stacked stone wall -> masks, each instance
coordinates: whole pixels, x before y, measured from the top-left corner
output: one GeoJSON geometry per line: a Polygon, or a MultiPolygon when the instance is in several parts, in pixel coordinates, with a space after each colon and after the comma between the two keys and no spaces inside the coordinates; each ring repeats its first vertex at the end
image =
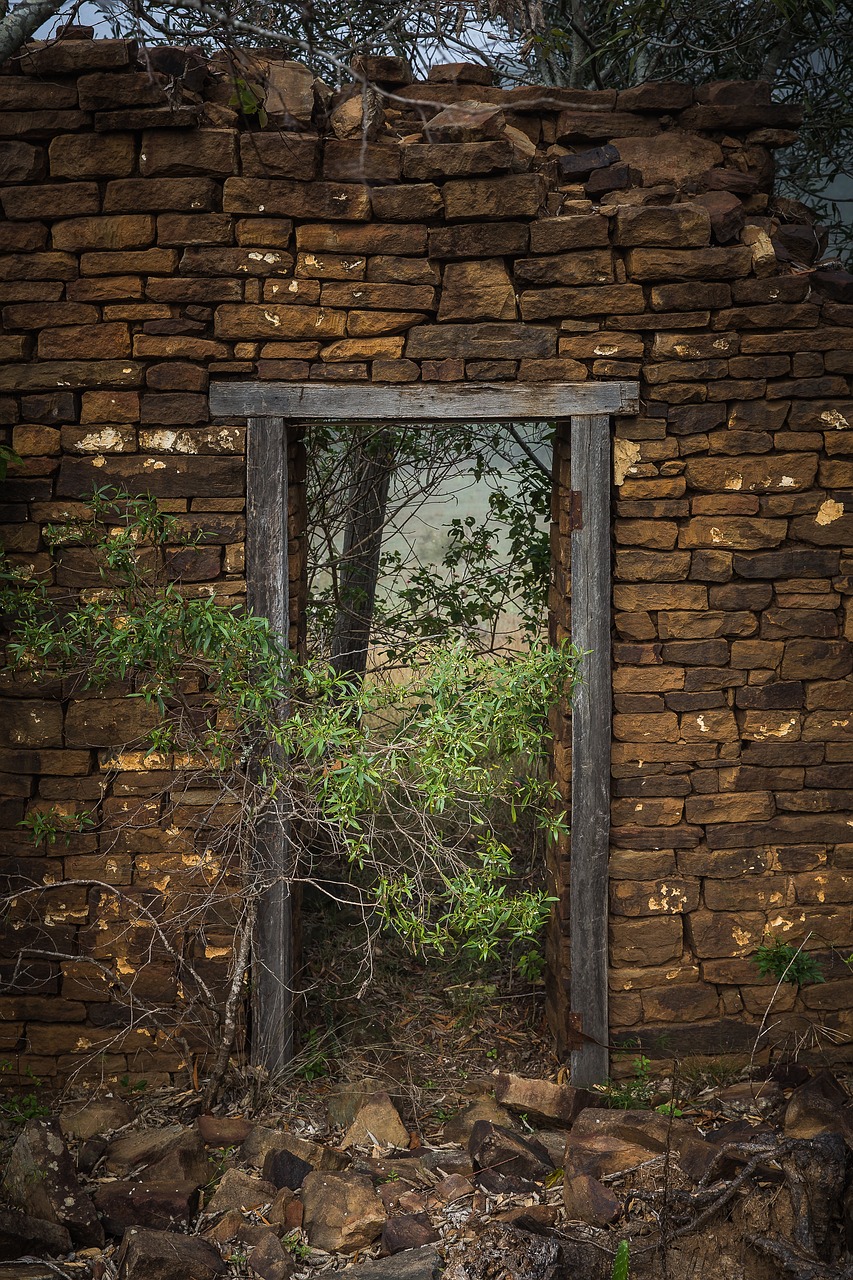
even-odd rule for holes
{"type": "MultiPolygon", "coordinates": [[[[0,321],[0,428],[23,459],[2,486],[2,538],[11,559],[67,590],[88,585],[92,564],[71,547],[53,571],[41,530],[82,513],[95,485],[152,493],[183,529],[205,530],[202,546],[175,555],[173,571],[188,591],[244,598],[244,424],[209,418],[210,378],[379,383],[641,379],[642,412],[614,425],[614,687],[611,966],[613,1036],[640,1037],[659,1052],[717,1052],[751,1042],[769,992],[750,959],[766,930],[824,951],[853,947],[853,717],[850,601],[853,519],[849,378],[853,371],[853,304],[844,274],[789,268],[790,247],[815,235],[772,202],[773,150],[792,141],[798,114],[759,85],[648,85],[618,93],[492,86],[482,68],[439,68],[415,85],[395,58],[367,67],[385,98],[330,95],[303,69],[262,54],[204,62],[191,50],[138,51],[132,42],[77,38],[32,47],[0,74],[0,321]],[[233,105],[236,75],[265,102],[265,115],[240,116],[233,105]]],[[[199,852],[191,796],[163,793],[171,762],[146,759],[134,746],[146,726],[125,692],[27,686],[6,677],[0,724],[0,869],[14,884],[105,878],[155,903],[168,894],[170,866],[199,852]],[[54,806],[97,811],[95,831],[36,852],[19,825],[29,810],[54,806]]],[[[114,918],[102,892],[79,885],[50,893],[49,930],[14,912],[5,931],[2,1053],[51,1077],[90,1061],[102,1075],[170,1073],[183,1054],[151,1025],[127,1025],[77,954],[136,971],[141,988],[167,1001],[177,976],[169,956],[152,956],[133,916],[114,918]],[[15,952],[38,943],[71,959],[39,958],[16,971],[15,952]]],[[[553,633],[566,635],[570,594],[568,468],[565,430],[558,436],[553,633]]],[[[550,864],[560,902],[550,933],[552,1024],[567,1040],[567,849],[550,864]]],[[[844,1036],[852,1029],[853,979],[831,973],[827,983],[784,998],[786,1006],[844,1036]]],[[[291,530],[293,600],[299,601],[305,554],[304,463],[294,431],[291,530]]],[[[211,926],[186,944],[215,976],[228,966],[228,928],[211,926]]],[[[557,716],[557,775],[568,786],[567,717],[557,716]]]]}

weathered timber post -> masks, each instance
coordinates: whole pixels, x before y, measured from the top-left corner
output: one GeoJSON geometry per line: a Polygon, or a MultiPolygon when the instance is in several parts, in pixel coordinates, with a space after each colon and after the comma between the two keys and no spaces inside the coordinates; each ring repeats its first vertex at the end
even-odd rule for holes
{"type": "Polygon", "coordinates": [[[609,1072],[608,971],[608,874],[610,818],[611,668],[610,463],[610,421],[606,416],[573,416],[570,421],[570,456],[573,514],[571,537],[571,642],[582,652],[582,680],[573,699],[571,730],[572,756],[570,876],[570,1008],[582,1039],[571,1055],[571,1083],[582,1088],[605,1080],[609,1072]]]}

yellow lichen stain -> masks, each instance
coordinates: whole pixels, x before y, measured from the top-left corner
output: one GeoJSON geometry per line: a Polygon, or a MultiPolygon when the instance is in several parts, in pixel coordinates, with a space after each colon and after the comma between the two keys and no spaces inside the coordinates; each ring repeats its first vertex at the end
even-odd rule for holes
{"type": "Polygon", "coordinates": [[[820,416],[821,420],[831,427],[839,430],[847,428],[851,425],[849,422],[838,410],[830,409],[822,412],[820,416]]]}
{"type": "Polygon", "coordinates": [[[617,439],[614,444],[613,459],[614,483],[617,487],[623,484],[627,474],[639,460],[641,455],[640,445],[635,441],[617,439]]]}
{"type": "Polygon", "coordinates": [[[281,324],[281,318],[275,314],[268,311],[263,312],[264,317],[269,323],[275,327],[279,327],[281,324]]]}
{"type": "Polygon", "coordinates": [[[710,529],[710,536],[713,543],[716,544],[723,543],[725,540],[723,533],[719,528],[712,526],[710,529]]]}
{"type": "Polygon", "coordinates": [[[77,447],[84,452],[116,449],[120,448],[122,441],[120,432],[115,427],[108,427],[99,431],[88,434],[79,440],[77,447]]]}
{"type": "Polygon", "coordinates": [[[739,926],[735,925],[732,930],[732,936],[736,945],[740,947],[746,947],[751,945],[752,939],[750,933],[739,926]]]}
{"type": "Polygon", "coordinates": [[[788,720],[780,723],[774,727],[767,723],[758,726],[755,731],[756,736],[756,740],[762,740],[768,737],[783,738],[789,735],[798,723],[798,717],[794,716],[788,720]]]}
{"type": "Polygon", "coordinates": [[[742,488],[743,480],[742,475],[735,473],[730,473],[725,475],[724,484],[724,488],[729,491],[738,491],[742,488]]]}
{"type": "Polygon", "coordinates": [[[819,508],[815,516],[815,523],[822,526],[826,526],[834,522],[842,517],[844,513],[844,508],[841,502],[831,499],[826,499],[819,508]]]}

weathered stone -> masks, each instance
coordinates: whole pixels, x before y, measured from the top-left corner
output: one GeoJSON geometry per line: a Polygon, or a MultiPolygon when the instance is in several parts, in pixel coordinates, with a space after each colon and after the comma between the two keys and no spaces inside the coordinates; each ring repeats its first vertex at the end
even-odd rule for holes
{"type": "Polygon", "coordinates": [[[254,1245],[249,1260],[249,1269],[263,1280],[286,1280],[296,1271],[296,1263],[294,1257],[284,1246],[274,1231],[266,1229],[254,1245]]]}
{"type": "Polygon", "coordinates": [[[656,120],[627,112],[600,112],[569,109],[560,113],[556,128],[556,140],[561,143],[572,142],[578,139],[590,140],[613,139],[613,144],[622,159],[626,158],[621,143],[623,139],[657,134],[660,129],[656,120]]]}
{"type": "Polygon", "coordinates": [[[101,1099],[96,1098],[82,1104],[73,1104],[67,1107],[60,1113],[59,1124],[62,1134],[67,1138],[74,1138],[80,1141],[121,1128],[130,1123],[135,1117],[133,1109],[122,1099],[113,1097],[101,1099]]]}
{"type": "Polygon", "coordinates": [[[476,1167],[481,1170],[497,1169],[501,1174],[530,1179],[545,1178],[554,1167],[546,1148],[534,1139],[527,1139],[509,1129],[487,1120],[478,1120],[472,1128],[468,1144],[468,1148],[476,1167]]]}
{"type": "Polygon", "coordinates": [[[506,126],[506,120],[503,111],[497,106],[485,102],[467,101],[446,107],[431,118],[428,127],[428,138],[431,143],[445,144],[474,143],[500,138],[506,126]]]}
{"type": "Polygon", "coordinates": [[[385,255],[393,254],[410,255],[426,253],[427,245],[427,228],[422,225],[407,226],[390,224],[372,223],[368,226],[349,225],[345,223],[303,225],[297,228],[296,241],[298,250],[385,255]]]}
{"type": "Polygon", "coordinates": [[[21,59],[21,69],[27,76],[48,77],[54,75],[75,75],[81,72],[96,70],[110,70],[127,66],[136,53],[136,41],[117,39],[61,39],[52,38],[41,41],[33,41],[25,46],[21,59]]]}
{"type": "Polygon", "coordinates": [[[343,336],[346,328],[346,314],[343,310],[318,309],[297,305],[225,305],[217,307],[215,318],[215,330],[218,337],[239,340],[265,338],[331,338],[343,336]]]}
{"type": "Polygon", "coordinates": [[[557,161],[560,177],[567,182],[584,182],[596,171],[605,170],[619,162],[620,158],[618,150],[608,143],[604,145],[559,156],[557,161]]]}
{"type": "Polygon", "coordinates": [[[187,1230],[198,1210],[200,1196],[198,1187],[191,1183],[171,1182],[134,1182],[117,1180],[100,1182],[94,1194],[94,1203],[107,1233],[114,1236],[122,1236],[126,1228],[136,1226],[165,1230],[187,1230]]]}
{"type": "MultiPolygon", "coordinates": [[[[323,178],[339,182],[370,182],[393,183],[400,179],[402,159],[399,146],[383,141],[365,141],[359,128],[354,135],[347,135],[327,141],[323,153],[323,178]]],[[[385,216],[374,203],[375,214],[381,218],[385,216]]],[[[350,103],[357,102],[360,107],[360,100],[350,99],[350,103]]]]}
{"type": "Polygon", "coordinates": [[[565,216],[538,220],[530,226],[530,249],[533,254],[553,254],[576,249],[605,246],[609,243],[607,220],[597,213],[583,216],[565,216]]]}
{"type": "Polygon", "coordinates": [[[619,313],[620,327],[625,327],[625,322],[629,314],[644,311],[643,289],[633,284],[616,284],[587,288],[559,287],[525,291],[521,296],[520,302],[522,315],[525,320],[533,321],[558,317],[584,317],[619,313]]]}
{"type": "Polygon", "coordinates": [[[674,279],[724,280],[747,276],[751,266],[751,253],[747,246],[736,246],[729,248],[683,249],[630,249],[627,254],[627,272],[633,280],[647,281],[674,279]]]}
{"type": "Polygon", "coordinates": [[[484,1120],[503,1127],[512,1127],[512,1118],[510,1112],[489,1098],[482,1098],[470,1103],[444,1123],[442,1134],[443,1141],[467,1145],[474,1127],[478,1121],[484,1120]]]}
{"type": "Polygon", "coordinates": [[[78,1247],[102,1247],[103,1232],[91,1200],[79,1183],[71,1157],[61,1138],[58,1124],[53,1121],[29,1120],[14,1145],[3,1177],[2,1188],[7,1199],[17,1208],[30,1215],[65,1227],[78,1247]]]}
{"type": "Polygon", "coordinates": [[[210,1243],[198,1237],[191,1237],[172,1232],[132,1227],[126,1231],[117,1258],[118,1280],[214,1280],[226,1274],[228,1269],[216,1248],[210,1243]]]}
{"type": "Polygon", "coordinates": [[[442,189],[446,217],[450,220],[464,220],[481,218],[501,220],[522,217],[535,218],[543,202],[545,193],[544,181],[539,174],[520,174],[502,177],[451,181],[445,184],[442,189]]]}
{"type": "Polygon", "coordinates": [[[444,357],[459,357],[463,359],[490,359],[530,357],[548,357],[554,354],[556,346],[556,333],[551,329],[508,323],[483,323],[479,324],[446,324],[439,326],[422,325],[410,331],[407,341],[406,355],[413,359],[440,359],[444,357]]]}
{"type": "Polygon", "coordinates": [[[556,1084],[549,1081],[535,1078],[526,1078],[512,1074],[499,1074],[495,1079],[495,1096],[497,1102],[527,1115],[535,1122],[570,1126],[578,1113],[586,1107],[595,1105],[595,1096],[586,1090],[574,1088],[567,1084],[556,1084]]]}
{"type": "Polygon", "coordinates": [[[36,182],[45,177],[47,167],[45,155],[42,149],[21,141],[0,141],[0,182],[7,184],[36,182]]]}
{"type": "MultiPolygon", "coordinates": [[[[502,1223],[492,1223],[482,1234],[463,1241],[451,1251],[449,1262],[443,1274],[447,1280],[487,1280],[497,1274],[510,1275],[515,1280],[546,1280],[561,1271],[561,1256],[559,1244],[555,1238],[535,1235],[502,1223]]],[[[590,1274],[585,1270],[577,1274],[590,1274]]]]}
{"type": "Polygon", "coordinates": [[[313,1171],[314,1167],[311,1163],[285,1149],[276,1149],[268,1152],[263,1165],[263,1174],[265,1179],[278,1189],[283,1188],[298,1190],[302,1185],[307,1174],[313,1171]]]}
{"type": "Polygon", "coordinates": [[[475,223],[461,226],[431,229],[429,233],[429,257],[439,259],[466,259],[480,257],[511,256],[527,251],[529,235],[527,224],[516,222],[497,222],[493,223],[475,223]]]}
{"type": "Polygon", "coordinates": [[[269,1204],[277,1197],[277,1187],[272,1181],[259,1178],[233,1167],[225,1170],[215,1192],[205,1206],[205,1212],[212,1215],[222,1213],[234,1209],[255,1209],[262,1205],[269,1204]]]}
{"type": "Polygon", "coordinates": [[[698,177],[722,162],[723,154],[717,143],[682,130],[671,129],[663,133],[648,137],[613,137],[612,140],[624,162],[641,173],[644,187],[670,182],[680,184],[698,177]]]}
{"type": "Polygon", "coordinates": [[[358,184],[319,182],[308,183],[286,180],[227,178],[224,187],[223,208],[226,212],[244,214],[264,214],[306,219],[316,217],[347,221],[366,221],[370,216],[370,198],[366,189],[358,184]]]}
{"type": "MultiPolygon", "coordinates": [[[[746,213],[742,201],[735,195],[728,191],[712,191],[697,197],[697,203],[701,205],[708,211],[715,240],[722,245],[736,240],[745,225],[746,213]]],[[[753,262],[755,262],[755,246],[753,246],[753,262]]]]}
{"type": "Polygon", "coordinates": [[[605,1226],[616,1221],[622,1212],[622,1202],[613,1192],[601,1182],[587,1174],[580,1173],[565,1177],[563,1189],[564,1205],[568,1221],[581,1221],[596,1226],[605,1226]]]}
{"type": "Polygon", "coordinates": [[[374,212],[376,216],[388,221],[413,222],[422,222],[436,217],[444,210],[440,189],[432,183],[421,183],[416,185],[389,186],[373,188],[371,195],[374,212]]]}
{"type": "Polygon", "coordinates": [[[390,1255],[398,1254],[402,1251],[425,1246],[440,1240],[440,1234],[432,1224],[427,1213],[415,1213],[413,1214],[403,1214],[388,1218],[384,1225],[380,1241],[382,1249],[390,1255]]]}
{"type": "Polygon", "coordinates": [[[373,1146],[409,1148],[409,1133],[403,1124],[399,1114],[387,1093],[380,1091],[370,1096],[359,1109],[341,1144],[342,1149],[361,1146],[373,1146]]]}
{"type": "Polygon", "coordinates": [[[507,171],[513,165],[513,148],[505,138],[485,142],[442,144],[431,143],[406,145],[402,151],[403,176],[410,181],[431,182],[442,179],[485,175],[507,171]]]}
{"type": "Polygon", "coordinates": [[[516,280],[523,285],[547,284],[554,285],[575,285],[610,284],[614,278],[612,254],[607,250],[590,250],[586,252],[578,252],[516,260],[514,268],[516,280]]]}
{"type": "Polygon", "coordinates": [[[304,1211],[304,1228],[312,1246],[330,1252],[350,1253],[370,1244],[379,1236],[386,1218],[386,1214],[369,1178],[363,1175],[314,1171],[306,1176],[302,1188],[304,1211]]]}
{"type": "Polygon", "coordinates": [[[516,316],[515,293],[503,260],[485,258],[470,262],[450,263],[445,267],[442,291],[438,314],[439,321],[454,320],[514,320],[516,316]]]}
{"type": "MultiPolygon", "coordinates": [[[[3,1208],[0,1212],[0,1257],[16,1258],[25,1255],[32,1256],[36,1250],[41,1254],[51,1256],[64,1255],[71,1252],[73,1247],[71,1237],[66,1227],[13,1209],[3,1208]]],[[[0,1271],[0,1275],[8,1274],[4,1266],[0,1271]]],[[[8,1280],[19,1280],[13,1273],[8,1280]]],[[[27,1276],[21,1276],[20,1280],[28,1280],[27,1276]]],[[[52,1277],[56,1272],[50,1271],[52,1277]]]]}
{"type": "Polygon", "coordinates": [[[711,224],[708,211],[700,205],[694,203],[663,206],[624,207],[617,210],[614,243],[625,247],[648,246],[664,246],[668,248],[687,248],[708,246],[710,240],[711,224]]]}

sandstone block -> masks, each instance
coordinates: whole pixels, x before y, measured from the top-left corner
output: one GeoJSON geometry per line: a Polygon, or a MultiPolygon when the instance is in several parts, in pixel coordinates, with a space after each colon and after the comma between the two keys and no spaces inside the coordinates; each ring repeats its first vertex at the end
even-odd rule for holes
{"type": "Polygon", "coordinates": [[[739,911],[731,913],[696,910],[689,915],[687,922],[688,935],[693,952],[700,958],[711,958],[744,956],[752,954],[761,942],[764,933],[766,917],[764,913],[739,911]]]}
{"type": "Polygon", "coordinates": [[[371,1179],[358,1174],[321,1172],[316,1171],[307,1175],[303,1184],[304,1228],[313,1247],[332,1252],[351,1253],[370,1244],[379,1236],[386,1218],[381,1202],[375,1193],[371,1179]]]}
{"type": "Polygon", "coordinates": [[[0,183],[7,184],[36,182],[44,178],[47,168],[45,153],[42,149],[21,141],[0,141],[0,183]]]}
{"type": "Polygon", "coordinates": [[[410,181],[432,182],[443,179],[485,175],[502,172],[511,169],[513,162],[513,149],[507,139],[498,139],[485,142],[442,144],[437,143],[411,144],[402,149],[403,176],[410,181]]]}
{"type": "Polygon", "coordinates": [[[181,175],[216,176],[227,176],[236,172],[236,130],[208,128],[189,131],[161,130],[147,130],[143,132],[140,154],[140,173],[146,177],[168,177],[181,175]]]}
{"type": "Polygon", "coordinates": [[[552,285],[577,285],[610,284],[614,279],[612,255],[609,250],[591,250],[587,252],[578,252],[516,260],[514,268],[516,280],[523,285],[547,284],[552,285]]]}
{"type": "Polygon", "coordinates": [[[576,249],[607,246],[609,242],[608,220],[598,214],[567,216],[544,219],[534,222],[530,228],[530,249],[533,254],[554,254],[576,249]]]}
{"type": "Polygon", "coordinates": [[[682,957],[682,920],[677,916],[660,916],[635,918],[613,918],[610,922],[610,955],[612,964],[631,966],[664,964],[682,957]]]}
{"type": "Polygon", "coordinates": [[[748,276],[751,266],[751,252],[747,246],[736,246],[731,248],[684,249],[630,249],[626,256],[626,265],[629,277],[639,281],[649,281],[674,279],[723,280],[748,276]]]}
{"type": "Polygon", "coordinates": [[[783,520],[763,519],[744,517],[695,517],[687,522],[678,535],[679,546],[685,548],[712,548],[740,550],[748,550],[778,546],[785,538],[788,524],[783,520]]]}
{"type": "Polygon", "coordinates": [[[131,354],[129,333],[127,325],[118,323],[102,323],[87,325],[69,325],[61,328],[41,330],[38,342],[38,354],[41,359],[73,359],[80,350],[85,350],[87,355],[94,359],[105,359],[116,358],[131,354]]]}
{"type": "MultiPolygon", "coordinates": [[[[400,178],[402,164],[400,146],[384,141],[365,142],[361,137],[328,139],[323,150],[323,177],[329,180],[343,182],[375,182],[394,183],[400,178]]],[[[377,216],[383,216],[377,207],[377,216]]]]}
{"type": "Polygon", "coordinates": [[[522,316],[527,320],[549,319],[555,317],[582,317],[620,313],[620,318],[623,322],[630,313],[642,312],[644,308],[642,289],[638,285],[626,284],[615,284],[589,288],[565,288],[559,287],[525,291],[520,298],[522,316]]]}
{"type": "Polygon", "coordinates": [[[497,256],[512,256],[526,252],[529,238],[528,224],[516,222],[497,222],[431,229],[429,235],[429,258],[448,259],[461,259],[497,256]]]}
{"type": "Polygon", "coordinates": [[[671,129],[663,133],[648,137],[611,137],[624,163],[641,173],[643,187],[669,183],[680,184],[699,177],[723,161],[723,153],[718,144],[695,134],[678,129],[671,129]]]}
{"type": "Polygon", "coordinates": [[[229,1270],[214,1245],[198,1237],[185,1236],[172,1231],[164,1231],[131,1226],[125,1233],[117,1258],[119,1280],[217,1280],[229,1270]]]}
{"type": "Polygon", "coordinates": [[[92,1202],[79,1183],[70,1154],[61,1138],[58,1124],[54,1121],[29,1120],[15,1143],[3,1179],[3,1191],[12,1204],[34,1217],[66,1227],[77,1247],[102,1247],[104,1236],[92,1202]]]}
{"type": "Polygon", "coordinates": [[[210,178],[196,177],[186,178],[133,179],[117,180],[108,183],[104,200],[104,212],[151,212],[155,213],[176,212],[199,212],[217,209],[221,191],[220,186],[210,178]]]}
{"type": "Polygon", "coordinates": [[[402,356],[404,337],[351,337],[336,341],[321,349],[321,358],[326,361],[372,360],[376,359],[395,360],[402,356]]]}
{"type": "Polygon", "coordinates": [[[446,217],[451,220],[531,218],[536,217],[545,195],[544,181],[539,174],[519,174],[495,178],[474,179],[447,182],[442,189],[446,217]]]}
{"type": "Polygon", "coordinates": [[[303,219],[316,217],[346,221],[368,221],[371,213],[370,196],[365,188],[357,184],[321,182],[308,183],[284,180],[229,178],[224,183],[223,208],[225,212],[245,214],[265,214],[303,219]]]}
{"type": "Polygon", "coordinates": [[[371,195],[375,215],[383,220],[405,222],[421,222],[433,219],[442,214],[443,204],[439,188],[430,183],[424,183],[414,186],[391,186],[373,188],[371,195]]]}
{"type": "MultiPolygon", "coordinates": [[[[702,824],[710,822],[744,822],[764,819],[774,816],[775,806],[772,794],[768,791],[749,791],[742,794],[729,793],[701,796],[688,796],[685,802],[685,815],[688,821],[702,824]]],[[[719,909],[723,904],[709,904],[714,909],[719,909]]]]}
{"type": "Polygon", "coordinates": [[[676,877],[667,877],[660,880],[642,881],[612,881],[610,888],[611,910],[614,916],[645,917],[664,915],[679,915],[683,913],[695,914],[699,901],[699,881],[676,877]]]}
{"type": "Polygon", "coordinates": [[[464,359],[490,359],[530,357],[548,357],[554,354],[556,347],[556,334],[552,329],[509,323],[484,323],[477,324],[444,324],[440,326],[422,325],[410,331],[407,341],[406,356],[413,359],[441,359],[445,357],[456,357],[464,359]]]}
{"type": "Polygon", "coordinates": [[[322,285],[320,300],[323,306],[365,309],[378,309],[420,311],[429,311],[435,306],[435,291],[431,286],[355,282],[351,283],[331,281],[322,285]]]}
{"type": "Polygon", "coordinates": [[[133,134],[112,134],[108,135],[60,135],[52,140],[49,149],[50,176],[77,180],[109,177],[120,178],[127,177],[134,172],[136,160],[133,134]]]}
{"type": "Polygon", "coordinates": [[[556,141],[562,143],[582,139],[612,141],[622,158],[626,158],[621,145],[622,139],[653,135],[660,131],[656,120],[627,112],[612,111],[602,112],[569,109],[559,114],[556,130],[556,141]],[[615,135],[619,135],[619,141],[615,141],[615,135]]]}
{"type": "Polygon", "coordinates": [[[218,306],[215,315],[215,331],[218,337],[227,339],[290,338],[328,338],[343,337],[346,327],[346,315],[345,311],[292,305],[226,305],[218,306]]]}
{"type": "Polygon", "coordinates": [[[21,69],[27,76],[48,77],[55,75],[76,75],[82,72],[98,70],[111,70],[127,66],[136,53],[136,42],[132,40],[110,39],[51,39],[34,41],[26,45],[21,60],[21,69]]]}
{"type": "Polygon", "coordinates": [[[515,294],[506,268],[502,259],[477,259],[472,262],[449,263],[445,268],[438,317],[438,321],[459,320],[514,320],[516,316],[515,294]]]}
{"type": "Polygon", "coordinates": [[[415,255],[425,253],[427,248],[427,228],[422,225],[401,225],[374,223],[364,227],[342,223],[305,224],[297,228],[296,241],[298,250],[320,251],[324,252],[388,255],[415,255]]]}
{"type": "Polygon", "coordinates": [[[705,247],[710,243],[711,224],[708,212],[701,204],[677,204],[669,206],[648,206],[622,207],[616,211],[614,243],[625,247],[658,246],[669,248],[684,248],[705,247]]]}
{"type": "Polygon", "coordinates": [[[429,123],[428,136],[431,142],[442,144],[474,143],[500,138],[504,132],[506,121],[503,111],[498,107],[488,103],[471,100],[448,106],[433,116],[429,123]]]}
{"type": "Polygon", "coordinates": [[[0,371],[0,390],[35,391],[51,391],[59,384],[70,389],[133,386],[140,385],[142,378],[142,366],[126,360],[118,361],[97,361],[75,360],[71,361],[47,361],[36,364],[4,366],[0,371]]]}

